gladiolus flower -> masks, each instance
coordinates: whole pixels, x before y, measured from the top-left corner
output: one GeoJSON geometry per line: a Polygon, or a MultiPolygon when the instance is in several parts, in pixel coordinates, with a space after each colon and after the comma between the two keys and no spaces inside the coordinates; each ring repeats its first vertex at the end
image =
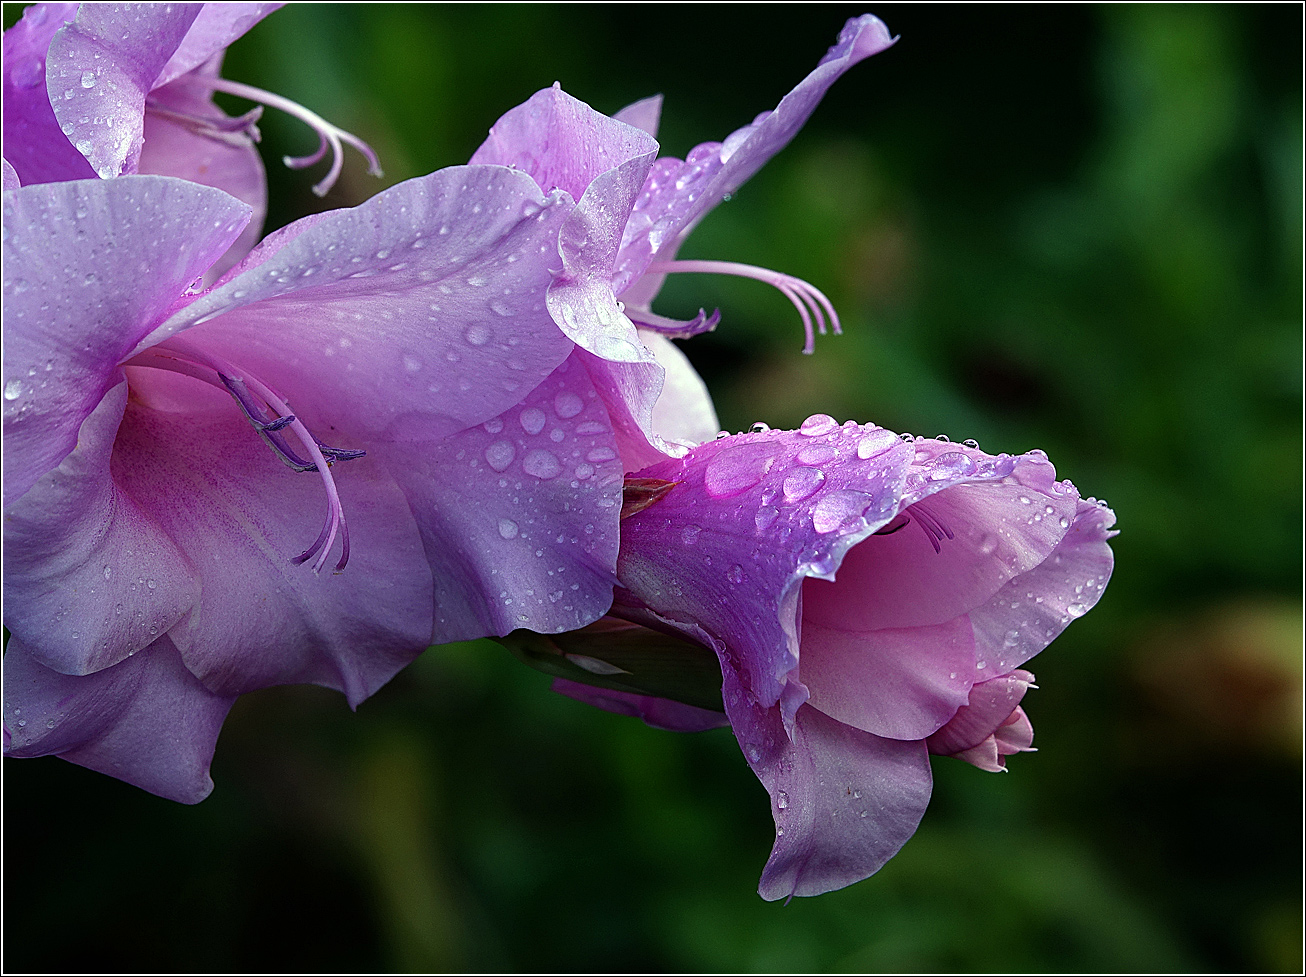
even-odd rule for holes
{"type": "Polygon", "coordinates": [[[220,191],[168,177],[137,176],[25,186],[4,192],[4,460],[7,749],[11,756],[60,755],[178,800],[197,801],[211,789],[206,768],[222,718],[235,695],[271,685],[304,682],[340,689],[356,705],[430,644],[528,628],[543,632],[573,630],[598,618],[612,602],[622,475],[612,430],[598,393],[543,306],[570,201],[503,167],[454,167],[392,188],[356,208],[311,216],[272,235],[208,291],[192,286],[242,231],[249,208],[220,191]]]}
{"type": "Polygon", "coordinates": [[[568,636],[547,639],[533,662],[562,677],[557,690],[607,709],[643,717],[655,725],[689,730],[714,725],[702,656],[714,653],[720,666],[722,706],[750,766],[771,794],[777,837],[759,889],[765,899],[818,894],[865,878],[879,869],[914,833],[931,794],[929,753],[954,755],[987,770],[1002,770],[1005,756],[1031,748],[1032,729],[1020,703],[1034,676],[1020,667],[1097,602],[1111,573],[1114,513],[1057,476],[1043,453],[990,456],[971,444],[900,438],[889,431],[816,415],[793,432],[765,431],[716,440],[635,474],[654,501],[630,507],[622,523],[617,595],[609,622],[586,629],[583,648],[568,636]],[[684,639],[672,654],[634,653],[621,626],[662,640],[684,639]],[[674,664],[694,661],[695,674],[674,664]]]}
{"type": "Polygon", "coordinates": [[[4,151],[22,185],[139,173],[175,176],[224,190],[251,206],[254,215],[240,239],[210,273],[213,278],[242,258],[258,240],[266,206],[266,177],[256,149],[261,106],[236,118],[229,117],[212,101],[214,91],[222,91],[294,114],[319,132],[320,148],[312,156],[284,161],[293,168],[315,164],[330,147],[334,158],[327,176],[313,189],[321,195],[337,180],[342,164],[342,139],[366,155],[373,173],[381,173],[374,153],[365,143],[287,99],[219,76],[224,49],[282,3],[114,4],[41,3],[27,8],[21,21],[4,34],[4,151]]]}
{"type": "Polygon", "coordinates": [[[866,15],[849,21],[819,66],[775,107],[720,142],[703,143],[681,160],[657,155],[656,132],[662,99],[656,97],[634,104],[610,119],[555,87],[540,92],[499,119],[471,162],[510,165],[530,175],[543,189],[564,188],[579,202],[563,229],[559,245],[563,268],[548,290],[548,308],[560,329],[585,351],[623,438],[623,455],[629,467],[641,467],[715,435],[718,423],[701,381],[667,337],[687,337],[716,327],[720,310],[682,323],[652,313],[650,305],[668,273],[705,272],[738,275],[773,284],[796,306],[807,335],[805,351],[812,351],[815,332],[841,328],[834,307],[817,287],[782,273],[731,262],[674,260],[677,250],[694,227],[719,202],[732,194],[795,136],[834,81],[852,65],[889,47],[895,40],[878,17],[866,15]],[[665,386],[671,403],[657,404],[665,386]]]}

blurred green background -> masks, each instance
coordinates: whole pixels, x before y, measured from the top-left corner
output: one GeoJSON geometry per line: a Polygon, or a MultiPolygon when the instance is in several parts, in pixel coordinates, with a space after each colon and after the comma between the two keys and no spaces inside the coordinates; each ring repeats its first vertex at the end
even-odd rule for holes
{"type": "MultiPolygon", "coordinates": [[[[212,798],[188,809],[55,759],[4,763],[5,969],[12,971],[690,970],[893,971],[1301,971],[1302,13],[1300,6],[873,7],[902,41],[844,76],[795,142],[697,230],[681,256],[750,262],[802,276],[829,293],[847,328],[803,358],[798,318],[781,295],[753,281],[673,276],[656,309],[677,317],[720,305],[722,326],[684,347],[714,390],[724,427],[793,426],[813,411],[981,443],[991,453],[1042,447],[1083,492],[1108,499],[1119,515],[1116,574],[1101,604],[1033,663],[1041,688],[1026,699],[1041,752],[1015,758],[1006,777],[937,758],[935,798],[914,840],[876,877],[837,893],[784,905],[763,903],[753,891],[773,837],[767,800],[727,730],[688,736],[659,732],[550,694],[547,681],[489,642],[433,649],[352,715],[339,695],[312,688],[271,689],[238,702],[218,744],[212,798]]],[[[856,7],[294,5],[272,16],[230,49],[225,75],[297,99],[375,145],[388,175],[377,182],[356,155],[325,203],[308,192],[320,174],[284,171],[279,157],[313,149],[312,132],[270,111],[263,120],[274,228],[316,208],[354,204],[391,183],[466,160],[499,114],[555,81],[605,113],[657,91],[666,94],[661,145],[674,156],[752,120],[811,70],[856,7]]]]}

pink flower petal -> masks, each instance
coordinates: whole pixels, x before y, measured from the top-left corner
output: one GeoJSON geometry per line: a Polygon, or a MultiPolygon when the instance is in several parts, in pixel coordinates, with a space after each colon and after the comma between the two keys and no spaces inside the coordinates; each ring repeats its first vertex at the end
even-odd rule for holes
{"type": "Polygon", "coordinates": [[[74,763],[110,775],[171,800],[194,804],[204,799],[213,789],[209,768],[219,730],[235,698],[211,693],[185,668],[177,651],[166,636],[117,665],[86,676],[66,676],[40,665],[16,637],[10,640],[5,657],[5,754],[12,757],[59,756],[74,763]]]}

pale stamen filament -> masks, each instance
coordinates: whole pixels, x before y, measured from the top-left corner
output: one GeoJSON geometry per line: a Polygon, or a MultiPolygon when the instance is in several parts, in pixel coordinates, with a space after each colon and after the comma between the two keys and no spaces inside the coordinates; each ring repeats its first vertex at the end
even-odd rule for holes
{"type": "Polygon", "coordinates": [[[691,272],[733,275],[762,281],[778,289],[797,309],[803,323],[806,340],[803,352],[809,354],[815,351],[815,333],[826,334],[828,321],[831,332],[841,334],[841,324],[832,303],[819,289],[807,282],[790,275],[742,263],[704,260],[653,262],[645,273],[664,273],[691,272]]]}
{"type": "Polygon", "coordinates": [[[317,556],[312,570],[319,574],[325,565],[337,534],[341,537],[341,556],[335,567],[336,572],[343,570],[349,560],[350,542],[342,505],[330,468],[332,461],[363,457],[362,450],[340,449],[321,444],[291,411],[288,404],[262,381],[224,360],[173,336],[163,344],[146,349],[123,365],[166,370],[199,379],[230,394],[259,434],[288,466],[299,472],[315,471],[320,474],[326,494],[327,510],[323,527],[316,541],[305,551],[292,559],[291,563],[300,564],[317,556]],[[282,434],[283,429],[293,432],[308,456],[307,461],[292,450],[282,434]],[[277,416],[269,418],[257,401],[261,402],[277,416]]]}
{"type": "Polygon", "coordinates": [[[369,174],[379,177],[383,175],[377,156],[368,144],[355,135],[335,126],[305,107],[284,97],[235,81],[215,76],[193,75],[192,80],[210,88],[281,110],[305,122],[319,134],[320,142],[316,153],[301,157],[284,156],[283,161],[287,167],[298,169],[313,165],[322,159],[329,146],[332,152],[332,163],[326,177],[312,188],[316,195],[324,197],[338,179],[343,167],[343,143],[349,143],[365,156],[369,163],[369,174]]]}

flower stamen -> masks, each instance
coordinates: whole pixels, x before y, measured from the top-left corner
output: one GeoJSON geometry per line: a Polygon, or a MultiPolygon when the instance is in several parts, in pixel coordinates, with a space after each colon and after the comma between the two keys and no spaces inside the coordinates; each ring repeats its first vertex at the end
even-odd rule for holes
{"type": "Polygon", "coordinates": [[[123,365],[167,370],[198,379],[224,390],[231,396],[259,435],[292,470],[299,472],[319,472],[326,492],[327,512],[322,529],[314,544],[290,561],[298,565],[318,556],[312,568],[316,574],[323,570],[337,534],[341,540],[341,555],[335,567],[336,572],[342,571],[349,560],[350,541],[342,504],[330,469],[332,462],[362,458],[364,450],[335,448],[318,441],[282,398],[254,375],[173,336],[163,343],[145,350],[129,360],[123,365]],[[284,434],[285,429],[294,434],[308,458],[303,457],[291,447],[284,434]]]}
{"type": "MultiPolygon", "coordinates": [[[[322,159],[329,147],[332,153],[332,163],[326,176],[311,188],[316,195],[325,196],[338,179],[343,167],[343,142],[352,145],[368,160],[370,174],[377,177],[384,175],[377,156],[371,147],[360,138],[334,125],[302,105],[284,97],[249,85],[216,76],[196,75],[187,76],[190,82],[281,110],[305,122],[319,134],[319,147],[313,154],[300,157],[283,156],[283,163],[289,168],[300,169],[314,165],[322,159]]],[[[252,119],[242,127],[256,142],[259,138],[252,119]]],[[[248,113],[233,122],[246,119],[253,113],[248,113]]],[[[152,110],[159,111],[158,105],[151,104],[152,110]]],[[[226,126],[213,126],[218,130],[226,126]]]]}
{"type": "Polygon", "coordinates": [[[741,263],[705,260],[653,262],[645,273],[704,273],[732,275],[762,281],[778,289],[797,309],[803,323],[806,340],[803,351],[806,355],[814,352],[816,332],[825,335],[828,321],[829,329],[836,335],[842,332],[838,315],[829,299],[816,287],[805,281],[783,273],[741,263]]]}

